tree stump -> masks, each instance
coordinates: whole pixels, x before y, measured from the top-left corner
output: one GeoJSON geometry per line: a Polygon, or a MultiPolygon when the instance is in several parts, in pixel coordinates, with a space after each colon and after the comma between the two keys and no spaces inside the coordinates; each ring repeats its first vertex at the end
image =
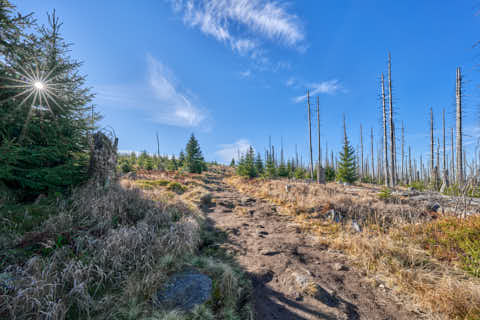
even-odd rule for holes
{"type": "Polygon", "coordinates": [[[89,172],[90,181],[99,188],[108,188],[116,178],[117,154],[118,138],[115,138],[113,143],[103,132],[98,132],[93,135],[92,139],[93,141],[91,149],[89,172]]]}

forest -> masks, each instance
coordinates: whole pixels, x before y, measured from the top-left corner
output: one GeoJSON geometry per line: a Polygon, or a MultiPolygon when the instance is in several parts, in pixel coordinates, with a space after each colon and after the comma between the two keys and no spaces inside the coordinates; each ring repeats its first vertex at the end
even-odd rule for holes
{"type": "MultiPolygon", "coordinates": [[[[412,115],[396,110],[394,51],[385,50],[386,72],[378,71],[377,105],[372,107],[380,120],[378,126],[351,128],[352,113],[344,112],[341,119],[331,120],[333,112],[320,111],[321,92],[307,89],[296,112],[306,112],[304,146],[272,143],[271,135],[265,148],[251,143],[230,152],[231,160],[211,156],[205,132],[187,127],[188,139],[175,139],[175,153],[159,131],[150,132],[154,147],[148,149],[121,150],[121,134],[105,124],[105,107],[95,104],[95,92],[83,70],[83,62],[74,57],[74,45],[65,36],[69,20],[63,20],[54,8],[46,14],[46,23],[37,22],[38,12],[24,14],[12,0],[0,0],[0,243],[0,319],[110,319],[207,320],[220,319],[480,319],[480,139],[474,145],[465,143],[465,84],[463,69],[457,66],[455,79],[440,79],[454,84],[455,107],[437,112],[430,106],[425,134],[428,153],[415,149],[419,141],[407,140],[406,130],[412,115]],[[341,142],[325,138],[326,123],[334,121],[341,132],[341,142]],[[448,123],[447,114],[454,114],[454,123],[448,123]]],[[[271,3],[263,7],[247,0],[261,8],[284,10],[271,3]]],[[[178,99],[191,107],[187,94],[178,99]]]]}

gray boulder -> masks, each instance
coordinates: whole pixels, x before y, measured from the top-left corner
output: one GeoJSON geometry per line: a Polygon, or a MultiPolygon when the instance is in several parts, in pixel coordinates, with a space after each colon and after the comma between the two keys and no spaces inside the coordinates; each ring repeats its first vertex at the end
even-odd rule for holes
{"type": "Polygon", "coordinates": [[[212,288],[212,280],[208,276],[193,270],[190,271],[173,275],[165,286],[157,292],[155,299],[156,304],[166,309],[179,309],[185,311],[191,311],[197,305],[203,304],[210,299],[212,288]]]}

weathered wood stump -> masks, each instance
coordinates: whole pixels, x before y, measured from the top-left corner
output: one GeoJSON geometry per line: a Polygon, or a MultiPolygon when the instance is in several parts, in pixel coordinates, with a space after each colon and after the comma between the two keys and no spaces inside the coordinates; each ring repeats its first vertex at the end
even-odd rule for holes
{"type": "Polygon", "coordinates": [[[92,139],[93,141],[91,149],[89,172],[90,181],[99,188],[108,188],[116,178],[117,155],[118,137],[112,142],[103,132],[98,132],[93,135],[92,139]]]}

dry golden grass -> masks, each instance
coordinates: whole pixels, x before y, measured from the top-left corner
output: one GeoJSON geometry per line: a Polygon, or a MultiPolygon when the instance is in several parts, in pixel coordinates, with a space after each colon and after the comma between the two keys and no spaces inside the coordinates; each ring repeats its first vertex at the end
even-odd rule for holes
{"type": "MultiPolygon", "coordinates": [[[[14,290],[5,291],[0,286],[0,318],[23,319],[203,319],[225,318],[223,314],[231,314],[233,319],[239,319],[237,302],[248,293],[245,282],[239,283],[242,273],[221,260],[205,257],[199,253],[206,218],[196,205],[205,200],[206,189],[198,186],[183,194],[178,194],[158,185],[165,183],[147,183],[145,190],[140,190],[136,181],[123,179],[106,190],[100,190],[88,185],[76,190],[71,198],[65,200],[59,205],[58,214],[51,217],[32,231],[23,235],[18,241],[18,245],[35,247],[38,252],[23,265],[10,265],[2,271],[14,280],[14,290]],[[215,310],[208,306],[200,306],[188,315],[176,311],[166,312],[152,306],[152,296],[165,282],[171,274],[191,267],[197,268],[202,272],[211,275],[222,300],[212,300],[215,310]]],[[[150,176],[143,174],[142,180],[153,182],[157,179],[170,179],[169,183],[179,181],[160,174],[150,176]]],[[[185,185],[203,176],[186,176],[181,179],[185,185]]]]}
{"type": "Polygon", "coordinates": [[[431,214],[422,207],[408,201],[384,201],[379,198],[380,187],[364,186],[347,187],[333,183],[320,185],[282,180],[248,180],[238,177],[232,177],[225,180],[243,193],[265,199],[279,206],[279,211],[293,216],[304,231],[317,234],[323,244],[327,244],[330,248],[343,251],[362,270],[373,285],[384,284],[404,300],[406,307],[412,310],[420,310],[433,319],[480,319],[480,280],[478,276],[480,260],[480,217],[472,217],[465,220],[459,218],[445,217],[431,221],[431,214]],[[332,209],[342,214],[342,223],[334,223],[325,216],[332,209]],[[352,232],[350,221],[356,220],[364,229],[361,233],[352,232]],[[466,259],[469,264],[459,264],[466,259]],[[286,183],[290,186],[287,193],[286,183]]]}

